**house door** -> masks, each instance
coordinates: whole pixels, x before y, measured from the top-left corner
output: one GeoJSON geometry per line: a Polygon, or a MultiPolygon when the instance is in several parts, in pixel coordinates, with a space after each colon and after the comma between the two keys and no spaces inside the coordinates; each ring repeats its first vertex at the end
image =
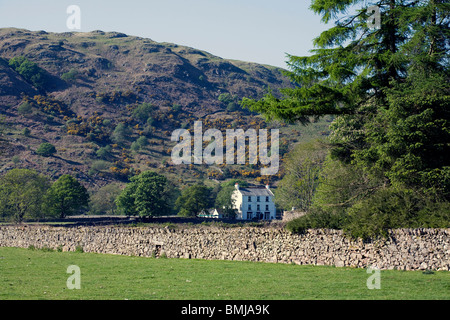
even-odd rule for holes
{"type": "Polygon", "coordinates": [[[270,218],[270,212],[265,212],[264,214],[264,218],[265,220],[269,220],[270,218]]]}
{"type": "Polygon", "coordinates": [[[247,220],[251,220],[252,218],[252,212],[247,212],[247,220]]]}

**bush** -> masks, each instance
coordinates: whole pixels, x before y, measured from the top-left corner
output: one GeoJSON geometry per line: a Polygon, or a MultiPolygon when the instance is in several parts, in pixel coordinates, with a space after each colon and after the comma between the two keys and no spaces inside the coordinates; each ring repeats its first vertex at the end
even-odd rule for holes
{"type": "Polygon", "coordinates": [[[123,123],[119,123],[115,128],[111,136],[111,140],[116,143],[118,144],[122,144],[126,142],[127,138],[131,135],[132,131],[131,130],[127,125],[123,123]]]}
{"type": "Polygon", "coordinates": [[[345,226],[347,219],[347,215],[341,212],[337,213],[326,212],[318,209],[312,209],[309,213],[304,216],[294,219],[290,221],[286,224],[286,229],[291,232],[300,234],[304,233],[308,229],[341,229],[345,226]]]}
{"type": "Polygon", "coordinates": [[[438,199],[434,195],[420,190],[404,189],[398,189],[390,187],[378,190],[372,195],[364,199],[359,201],[350,208],[345,211],[323,211],[322,209],[314,208],[305,216],[292,220],[286,224],[286,229],[294,233],[303,233],[308,229],[322,228],[327,229],[341,229],[351,238],[359,238],[367,241],[388,236],[389,229],[410,228],[450,228],[450,202],[435,200],[438,199]]]}
{"type": "Polygon", "coordinates": [[[173,104],[172,106],[172,110],[176,112],[177,113],[181,111],[182,111],[182,106],[178,104],[173,104]]]}
{"type": "Polygon", "coordinates": [[[99,148],[99,149],[96,153],[97,157],[98,157],[105,160],[110,158],[112,155],[112,147],[109,145],[107,145],[107,146],[99,148]]]}
{"type": "Polygon", "coordinates": [[[13,159],[11,159],[14,164],[17,165],[20,163],[20,157],[17,155],[16,155],[11,158],[13,159]]]}
{"type": "Polygon", "coordinates": [[[32,113],[32,104],[28,102],[22,102],[18,107],[18,113],[21,115],[27,115],[32,113]]]}
{"type": "Polygon", "coordinates": [[[48,81],[46,77],[45,73],[43,69],[39,68],[37,64],[29,60],[24,57],[15,57],[9,60],[9,66],[11,67],[18,73],[28,82],[40,90],[44,90],[46,85],[48,81]]]}
{"type": "Polygon", "coordinates": [[[147,121],[151,116],[154,108],[152,104],[148,103],[143,103],[139,105],[132,111],[132,115],[134,119],[143,123],[147,122],[147,121]]]}
{"type": "Polygon", "coordinates": [[[235,100],[233,96],[229,93],[223,93],[219,95],[218,99],[221,103],[222,102],[227,105],[235,100]]]}
{"type": "Polygon", "coordinates": [[[42,143],[36,151],[37,154],[45,157],[49,157],[55,154],[56,153],[56,149],[55,146],[49,143],[45,142],[46,143],[42,143]]]}
{"type": "Polygon", "coordinates": [[[98,172],[102,171],[107,170],[112,166],[112,163],[102,160],[96,160],[92,162],[90,170],[91,170],[94,172],[98,172]]]}
{"type": "Polygon", "coordinates": [[[417,222],[418,226],[423,226],[429,228],[450,228],[450,202],[432,202],[420,210],[417,214],[417,222]]]}
{"type": "Polygon", "coordinates": [[[148,140],[144,136],[140,136],[136,141],[132,143],[131,148],[133,151],[137,151],[143,148],[148,145],[148,140]]]}
{"type": "Polygon", "coordinates": [[[297,218],[290,221],[286,224],[286,229],[291,232],[293,233],[300,234],[304,234],[308,228],[309,229],[310,229],[310,225],[309,220],[306,216],[302,216],[304,217],[297,218]]]}
{"type": "Polygon", "coordinates": [[[450,228],[450,203],[432,200],[432,195],[409,189],[402,189],[386,188],[378,191],[373,196],[358,203],[348,210],[349,219],[348,224],[344,226],[344,231],[351,236],[355,238],[361,238],[366,240],[388,235],[388,229],[405,228],[450,228]]]}
{"type": "Polygon", "coordinates": [[[231,102],[227,104],[227,111],[232,112],[236,111],[237,109],[238,111],[238,107],[236,103],[232,102],[231,102]]]}
{"type": "Polygon", "coordinates": [[[78,73],[75,69],[71,68],[67,73],[62,74],[61,79],[65,81],[66,82],[72,82],[77,79],[78,73]]]}

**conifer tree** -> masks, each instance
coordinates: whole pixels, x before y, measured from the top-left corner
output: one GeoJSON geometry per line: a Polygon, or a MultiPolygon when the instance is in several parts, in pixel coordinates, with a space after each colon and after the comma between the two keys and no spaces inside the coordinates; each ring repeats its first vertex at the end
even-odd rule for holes
{"type": "Polygon", "coordinates": [[[278,94],[270,92],[260,100],[244,99],[242,103],[245,107],[265,115],[267,119],[280,119],[289,122],[300,122],[306,125],[312,120],[328,115],[334,115],[335,119],[331,127],[331,155],[341,161],[361,168],[374,179],[379,179],[379,187],[394,186],[404,186],[430,190],[443,199],[450,200],[450,158],[445,155],[450,154],[450,79],[448,70],[450,37],[449,24],[450,3],[444,0],[383,0],[377,1],[313,0],[310,9],[321,16],[323,22],[328,23],[334,20],[335,24],[315,39],[311,56],[301,57],[289,55],[287,75],[297,86],[284,89],[278,94]],[[379,25],[373,24],[371,19],[378,19],[379,25]]]}

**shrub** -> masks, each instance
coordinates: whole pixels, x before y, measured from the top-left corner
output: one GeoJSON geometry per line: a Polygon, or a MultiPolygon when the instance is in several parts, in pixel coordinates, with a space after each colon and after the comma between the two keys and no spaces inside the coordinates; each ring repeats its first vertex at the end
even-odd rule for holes
{"type": "Polygon", "coordinates": [[[21,115],[27,115],[32,113],[32,104],[28,102],[24,101],[18,107],[18,113],[21,115]]]}
{"type": "Polygon", "coordinates": [[[236,103],[232,102],[231,102],[227,104],[227,111],[232,112],[238,110],[238,107],[236,103]]]}
{"type": "Polygon", "coordinates": [[[450,202],[432,202],[417,212],[417,226],[423,226],[429,228],[450,228],[450,202]]]}
{"type": "Polygon", "coordinates": [[[349,219],[344,228],[345,232],[354,238],[371,239],[383,236],[388,236],[388,229],[405,228],[446,228],[450,227],[450,203],[437,201],[430,195],[416,190],[404,189],[386,188],[378,191],[371,197],[359,202],[348,210],[349,219]]]}
{"type": "Polygon", "coordinates": [[[72,82],[77,79],[78,73],[75,69],[72,68],[67,72],[63,74],[62,73],[61,79],[65,81],[66,82],[72,82]]]}
{"type": "Polygon", "coordinates": [[[306,230],[310,228],[310,225],[308,220],[305,215],[304,217],[297,218],[290,221],[286,224],[286,229],[291,232],[293,233],[300,234],[304,234],[306,230]]]}
{"type": "Polygon", "coordinates": [[[390,187],[378,190],[374,194],[359,201],[350,208],[346,210],[342,210],[334,211],[330,210],[326,211],[320,208],[313,208],[309,213],[302,217],[292,220],[286,224],[286,229],[294,233],[303,233],[308,229],[322,228],[335,229],[342,229],[350,238],[359,238],[367,241],[388,236],[388,229],[409,228],[450,228],[450,203],[445,201],[441,201],[431,194],[423,191],[410,189],[398,189],[390,187]]]}
{"type": "Polygon", "coordinates": [[[18,73],[28,82],[40,90],[44,90],[47,83],[48,82],[45,74],[44,70],[40,68],[37,64],[31,61],[24,57],[15,57],[9,60],[9,66],[11,67],[18,73]]]}
{"type": "Polygon", "coordinates": [[[119,123],[114,130],[111,136],[111,140],[114,142],[118,144],[123,144],[126,140],[131,134],[132,132],[130,128],[125,124],[123,123],[119,123]]]}
{"type": "Polygon", "coordinates": [[[152,104],[148,103],[143,103],[139,105],[132,111],[132,114],[133,118],[140,122],[145,123],[151,116],[154,108],[152,104]]]}
{"type": "Polygon", "coordinates": [[[109,145],[107,145],[107,146],[99,148],[99,149],[96,153],[97,157],[101,158],[102,159],[107,159],[111,157],[112,147],[109,145]]]}
{"type": "Polygon", "coordinates": [[[233,96],[229,93],[223,93],[219,95],[218,100],[222,102],[227,105],[235,100],[233,96]]]}
{"type": "Polygon", "coordinates": [[[19,164],[20,162],[20,157],[16,155],[14,156],[13,156],[11,160],[12,160],[15,165],[19,164]]]}
{"type": "Polygon", "coordinates": [[[107,161],[101,160],[95,160],[97,161],[93,161],[91,165],[91,169],[96,171],[100,171],[107,170],[111,167],[111,163],[107,161]]]}
{"type": "Polygon", "coordinates": [[[181,111],[182,111],[182,106],[178,104],[173,104],[172,106],[172,110],[177,113],[181,111]]]}
{"type": "Polygon", "coordinates": [[[55,154],[56,153],[56,149],[55,146],[49,143],[45,142],[46,143],[42,143],[36,151],[37,154],[45,157],[49,157],[55,154]]]}
{"type": "Polygon", "coordinates": [[[133,151],[137,151],[148,145],[148,140],[144,136],[140,136],[136,141],[132,143],[131,148],[133,151]]]}
{"type": "Polygon", "coordinates": [[[337,213],[326,212],[319,209],[313,209],[304,216],[294,219],[290,221],[286,224],[286,229],[291,232],[296,233],[302,234],[308,229],[341,229],[345,226],[347,219],[347,215],[343,212],[337,213]]]}

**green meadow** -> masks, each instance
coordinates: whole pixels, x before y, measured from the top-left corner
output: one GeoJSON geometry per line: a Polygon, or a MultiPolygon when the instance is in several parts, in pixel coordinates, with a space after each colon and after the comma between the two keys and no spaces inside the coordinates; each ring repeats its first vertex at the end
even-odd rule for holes
{"type": "Polygon", "coordinates": [[[136,257],[76,252],[61,252],[46,250],[15,248],[0,248],[0,300],[183,300],[187,299],[202,300],[344,300],[351,299],[376,300],[380,299],[399,300],[450,299],[450,272],[444,271],[435,272],[384,270],[380,271],[380,289],[368,289],[367,280],[371,276],[366,269],[346,268],[338,268],[326,266],[308,266],[232,261],[216,261],[136,257]],[[80,289],[68,289],[67,280],[73,275],[67,272],[67,268],[72,265],[78,266],[80,273],[80,289]]]}

